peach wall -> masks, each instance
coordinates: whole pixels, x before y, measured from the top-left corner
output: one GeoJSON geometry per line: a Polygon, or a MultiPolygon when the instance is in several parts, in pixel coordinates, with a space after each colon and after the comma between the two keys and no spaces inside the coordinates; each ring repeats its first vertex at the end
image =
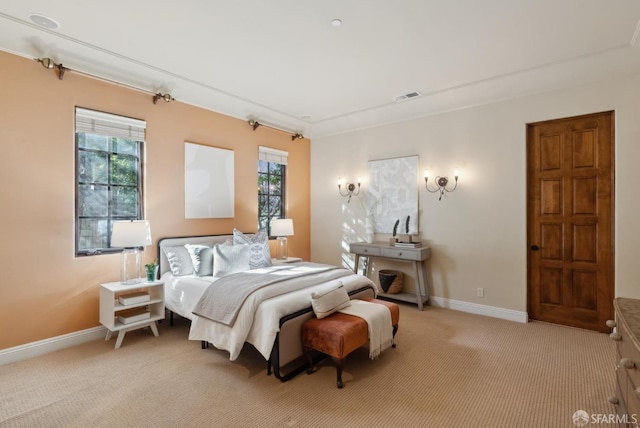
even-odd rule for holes
{"type": "Polygon", "coordinates": [[[230,233],[234,227],[251,233],[257,229],[257,154],[259,144],[290,152],[287,171],[287,215],[294,219],[295,235],[289,238],[289,254],[309,259],[310,199],[310,140],[292,140],[289,134],[263,127],[255,131],[244,121],[178,102],[152,104],[152,95],[70,72],[60,81],[55,74],[34,61],[0,51],[0,86],[4,89],[0,102],[0,140],[2,147],[0,228],[1,226],[0,258],[2,265],[0,280],[0,349],[7,348],[98,326],[98,284],[118,280],[120,254],[75,258],[74,252],[74,107],[78,106],[146,120],[147,126],[145,176],[145,217],[150,221],[154,243],[144,251],[145,262],[156,257],[156,242],[160,237],[230,233]],[[184,215],[184,141],[235,150],[235,218],[185,220],[184,215]]]}

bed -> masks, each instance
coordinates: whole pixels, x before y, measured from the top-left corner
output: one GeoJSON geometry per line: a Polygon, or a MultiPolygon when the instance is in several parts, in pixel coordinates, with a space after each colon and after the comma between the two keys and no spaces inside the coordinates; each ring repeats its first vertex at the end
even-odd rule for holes
{"type": "MultiPolygon", "coordinates": [[[[229,244],[233,242],[234,234],[182,237],[169,237],[158,240],[159,274],[165,289],[165,306],[170,312],[170,320],[176,314],[191,320],[189,339],[200,341],[204,349],[210,344],[219,349],[228,351],[230,360],[234,361],[238,357],[245,342],[251,344],[267,361],[267,372],[282,381],[288,380],[306,368],[306,363],[301,342],[301,328],[303,323],[314,316],[311,304],[311,292],[327,290],[342,283],[351,298],[376,298],[378,288],[367,278],[342,267],[303,262],[291,263],[273,262],[273,266],[235,273],[220,278],[210,275],[200,276],[195,273],[176,272],[174,261],[170,264],[167,253],[172,256],[171,250],[186,246],[190,248],[203,245],[229,244]],[[267,283],[266,277],[281,274],[291,275],[290,279],[260,287],[250,293],[236,312],[237,317],[233,324],[227,325],[220,320],[214,321],[205,316],[193,314],[194,309],[202,310],[201,296],[214,292],[216,287],[251,276],[260,277],[267,283]],[[283,286],[286,292],[271,290],[283,286]],[[217,286],[209,289],[211,283],[217,286]],[[305,288],[298,289],[303,284],[305,288]]],[[[215,254],[212,262],[215,267],[215,254]]]]}

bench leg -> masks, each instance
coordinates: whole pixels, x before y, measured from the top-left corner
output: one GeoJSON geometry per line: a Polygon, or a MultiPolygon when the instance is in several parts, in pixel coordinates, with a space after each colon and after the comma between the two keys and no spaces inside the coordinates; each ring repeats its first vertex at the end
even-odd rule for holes
{"type": "Polygon", "coordinates": [[[336,383],[338,388],[340,389],[344,387],[344,384],[342,380],[342,374],[343,368],[344,358],[340,358],[332,357],[336,366],[337,376],[337,381],[336,383]]]}
{"type": "Polygon", "coordinates": [[[397,324],[393,326],[393,330],[392,334],[393,340],[392,347],[395,348],[396,346],[395,340],[395,336],[398,330],[398,324],[397,324]]]}
{"type": "Polygon", "coordinates": [[[308,369],[306,371],[307,374],[312,374],[314,371],[314,363],[311,351],[312,351],[312,348],[309,348],[305,346],[304,349],[304,353],[308,361],[308,365],[309,365],[308,369]]]}

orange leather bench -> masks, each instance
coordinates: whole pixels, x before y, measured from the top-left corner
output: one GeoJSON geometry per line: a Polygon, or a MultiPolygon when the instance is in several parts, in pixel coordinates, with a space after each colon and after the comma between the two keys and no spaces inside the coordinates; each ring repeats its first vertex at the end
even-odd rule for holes
{"type": "MultiPolygon", "coordinates": [[[[323,319],[313,318],[305,322],[302,327],[302,342],[309,364],[308,375],[314,372],[314,366],[311,351],[315,350],[331,356],[335,363],[337,372],[337,388],[343,388],[342,374],[344,361],[347,355],[368,343],[368,326],[366,321],[359,317],[337,312],[323,319]]],[[[398,328],[399,318],[399,306],[394,303],[376,299],[361,299],[367,301],[377,303],[387,306],[390,310],[394,339],[398,328]]]]}

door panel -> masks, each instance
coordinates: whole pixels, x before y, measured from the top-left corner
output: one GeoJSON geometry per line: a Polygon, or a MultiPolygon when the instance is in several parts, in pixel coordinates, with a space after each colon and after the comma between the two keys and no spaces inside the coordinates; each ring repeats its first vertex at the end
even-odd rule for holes
{"type": "Polygon", "coordinates": [[[527,150],[527,198],[529,255],[528,260],[528,309],[530,318],[606,332],[605,320],[612,318],[613,308],[613,181],[613,111],[597,114],[532,124],[528,125],[527,150]]]}

